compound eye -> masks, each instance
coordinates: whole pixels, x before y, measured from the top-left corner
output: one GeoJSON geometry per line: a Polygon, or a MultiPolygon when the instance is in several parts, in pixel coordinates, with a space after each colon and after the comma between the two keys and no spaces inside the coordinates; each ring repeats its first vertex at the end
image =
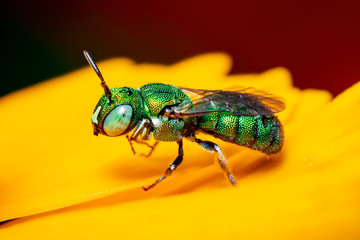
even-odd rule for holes
{"type": "Polygon", "coordinates": [[[106,117],[103,124],[103,128],[105,132],[108,136],[117,136],[122,134],[128,127],[132,118],[133,112],[132,107],[129,105],[120,105],[116,107],[106,116],[106,117]]]}

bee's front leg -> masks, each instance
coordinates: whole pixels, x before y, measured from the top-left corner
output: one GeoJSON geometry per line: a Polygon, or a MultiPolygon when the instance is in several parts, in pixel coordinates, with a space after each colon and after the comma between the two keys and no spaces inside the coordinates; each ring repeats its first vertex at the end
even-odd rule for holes
{"type": "Polygon", "coordinates": [[[152,154],[159,142],[157,141],[152,146],[147,144],[150,148],[151,148],[148,154],[141,153],[140,155],[146,157],[148,157],[152,155],[152,154]]]}
{"type": "MultiPolygon", "coordinates": [[[[132,141],[134,141],[139,144],[143,144],[148,146],[151,150],[149,154],[147,155],[151,154],[157,143],[154,144],[154,146],[152,146],[147,143],[143,141],[138,139],[141,134],[145,132],[146,133],[147,133],[150,126],[150,120],[146,119],[143,119],[142,121],[137,124],[135,129],[130,137],[128,135],[126,136],[129,142],[131,148],[134,154],[136,154],[136,152],[132,144],[132,141]]],[[[145,139],[149,134],[146,134],[147,135],[142,137],[145,139]]]]}
{"type": "Polygon", "coordinates": [[[177,142],[179,146],[178,152],[178,156],[177,157],[165,172],[164,175],[157,180],[152,184],[150,186],[144,187],[144,186],[142,187],[144,191],[147,191],[156,186],[156,185],[162,181],[167,177],[171,175],[174,170],[182,163],[183,157],[183,144],[182,140],[178,140],[177,142]]]}

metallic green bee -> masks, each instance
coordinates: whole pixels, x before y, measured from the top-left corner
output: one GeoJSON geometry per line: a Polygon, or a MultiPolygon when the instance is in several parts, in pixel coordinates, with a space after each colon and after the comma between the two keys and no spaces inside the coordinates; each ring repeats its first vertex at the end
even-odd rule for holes
{"type": "Polygon", "coordinates": [[[195,134],[199,131],[209,134],[224,141],[261,151],[269,155],[277,153],[281,150],[284,136],[282,125],[274,113],[280,112],[285,108],[285,104],[277,98],[266,93],[249,88],[232,91],[218,90],[204,90],[185,88],[159,83],[150,83],[136,89],[126,87],[109,89],[95,63],[91,58],[88,52],[84,50],[84,55],[101,80],[101,85],[105,92],[96,106],[92,118],[92,124],[95,135],[101,134],[113,137],[126,134],[135,129],[131,135],[127,137],[133,152],[132,141],[140,144],[144,144],[151,148],[149,156],[159,141],[176,141],[179,147],[178,156],[161,177],[148,187],[143,187],[144,190],[149,190],[166,178],[180,165],[183,159],[183,137],[198,144],[204,149],[210,152],[217,152],[218,162],[233,186],[237,184],[231,173],[226,159],[218,145],[212,142],[198,139],[195,134]],[[152,133],[156,141],[153,147],[144,142],[150,138],[152,133]]]}

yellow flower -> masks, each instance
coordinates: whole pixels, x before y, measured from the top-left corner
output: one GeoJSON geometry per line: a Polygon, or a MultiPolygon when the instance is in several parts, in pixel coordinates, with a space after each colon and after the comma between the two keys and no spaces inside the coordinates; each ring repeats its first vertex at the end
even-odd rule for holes
{"type": "MultiPolygon", "coordinates": [[[[103,91],[96,76],[89,67],[14,93],[0,99],[1,158],[0,163],[0,221],[15,219],[0,225],[0,239],[159,239],[163,238],[180,239],[188,238],[205,239],[360,239],[360,154],[358,150],[360,135],[360,82],[332,100],[329,92],[311,89],[302,91],[292,86],[290,75],[286,69],[276,68],[261,74],[227,76],[231,63],[228,57],[222,54],[206,54],[169,66],[149,64],[136,64],[128,59],[112,59],[98,64],[109,86],[114,87],[127,86],[137,88],[146,83],[161,82],[184,87],[214,89],[221,89],[231,86],[250,86],[273,93],[284,98],[288,108],[278,115],[284,126],[285,142],[282,152],[275,158],[268,158],[262,153],[217,140],[228,159],[238,183],[238,187],[231,186],[212,156],[191,142],[184,142],[184,162],[173,175],[150,191],[144,192],[141,186],[150,184],[161,175],[177,155],[176,143],[162,143],[150,158],[133,155],[125,137],[113,138],[92,136],[91,117],[93,109],[103,91]]],[[[139,152],[147,152],[146,148],[134,145],[139,152]]]]}

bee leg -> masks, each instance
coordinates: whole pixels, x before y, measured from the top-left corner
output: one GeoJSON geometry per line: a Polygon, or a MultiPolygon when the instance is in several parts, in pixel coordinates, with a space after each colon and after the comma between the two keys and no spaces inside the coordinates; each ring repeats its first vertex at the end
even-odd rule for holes
{"type": "Polygon", "coordinates": [[[151,148],[148,154],[144,154],[142,153],[139,155],[146,157],[148,157],[152,154],[159,142],[157,141],[156,141],[153,146],[149,145],[147,146],[150,148],[151,148]]]}
{"type": "Polygon", "coordinates": [[[136,152],[136,150],[135,152],[133,145],[132,144],[132,140],[127,134],[126,137],[130,145],[132,151],[135,156],[136,152]]]}
{"type": "Polygon", "coordinates": [[[149,157],[153,152],[155,149],[155,148],[159,142],[157,141],[153,144],[155,145],[151,145],[146,142],[145,141],[150,139],[151,135],[151,128],[148,126],[144,126],[140,135],[137,135],[137,138],[134,139],[136,143],[145,145],[150,148],[150,150],[148,154],[140,153],[141,156],[149,157]],[[140,139],[138,138],[139,136],[140,138],[140,139]]]}
{"type": "Polygon", "coordinates": [[[212,153],[212,152],[216,151],[217,153],[218,161],[220,166],[227,176],[231,184],[235,186],[237,184],[234,178],[230,172],[230,169],[228,163],[219,146],[216,144],[212,142],[208,141],[203,141],[199,139],[196,138],[195,141],[197,143],[204,149],[212,153]]]}
{"type": "MultiPolygon", "coordinates": [[[[135,156],[136,153],[132,144],[132,142],[133,140],[138,143],[139,140],[137,139],[141,133],[145,128],[147,128],[150,123],[151,122],[147,119],[143,119],[142,121],[137,124],[135,129],[130,137],[128,135],[126,136],[128,140],[132,151],[135,156]]],[[[148,145],[151,149],[151,146],[146,143],[143,144],[148,145]]]]}
{"type": "Polygon", "coordinates": [[[159,183],[165,179],[166,177],[170,176],[175,169],[182,163],[183,157],[183,144],[182,140],[177,141],[177,142],[179,146],[178,152],[178,156],[177,157],[165,172],[164,175],[157,180],[152,184],[146,187],[142,187],[144,191],[147,191],[154,187],[159,183]]]}
{"type": "Polygon", "coordinates": [[[157,141],[153,144],[155,145],[151,145],[144,141],[137,139],[138,138],[132,139],[127,134],[126,137],[127,138],[130,145],[132,151],[135,156],[136,152],[133,147],[132,141],[134,141],[138,144],[142,144],[145,145],[150,148],[150,150],[148,154],[141,153],[138,155],[148,157],[152,154],[155,149],[155,148],[159,142],[157,141]]]}
{"type": "Polygon", "coordinates": [[[138,144],[142,144],[145,145],[150,148],[150,150],[148,154],[145,154],[141,153],[138,155],[142,156],[149,157],[153,152],[155,148],[159,142],[157,141],[153,144],[155,145],[151,145],[144,141],[137,139],[138,138],[132,139],[127,134],[126,137],[128,139],[129,143],[134,155],[136,154],[136,152],[133,147],[132,141],[134,141],[138,144]]]}

